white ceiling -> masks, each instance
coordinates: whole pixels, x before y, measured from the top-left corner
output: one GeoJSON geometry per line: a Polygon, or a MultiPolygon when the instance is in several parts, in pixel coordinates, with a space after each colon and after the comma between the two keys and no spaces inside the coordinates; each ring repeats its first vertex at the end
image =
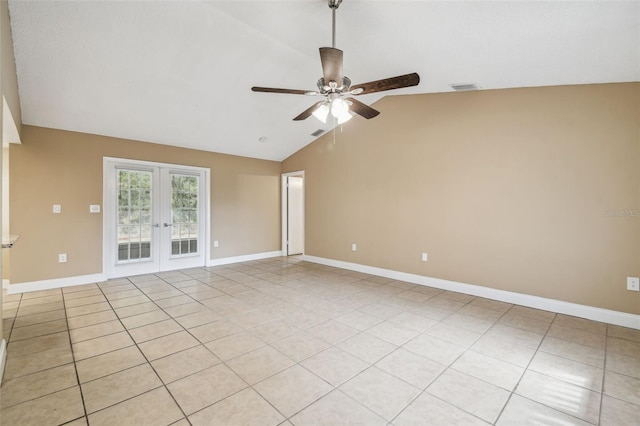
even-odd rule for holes
{"type": "MultiPolygon", "coordinates": [[[[310,134],[319,128],[329,128],[312,117],[301,123],[291,119],[317,100],[304,96],[252,93],[251,85],[312,90],[321,74],[318,48],[331,44],[331,13],[325,0],[261,1],[52,1],[9,0],[23,119],[23,123],[280,161],[314,140],[310,134]]],[[[386,93],[393,94],[448,92],[451,84],[475,82],[483,89],[640,81],[640,1],[368,1],[344,0],[337,14],[337,47],[345,51],[344,71],[354,84],[414,72],[421,74],[420,86],[386,93]]],[[[360,96],[361,101],[373,103],[380,95],[360,96]]]]}

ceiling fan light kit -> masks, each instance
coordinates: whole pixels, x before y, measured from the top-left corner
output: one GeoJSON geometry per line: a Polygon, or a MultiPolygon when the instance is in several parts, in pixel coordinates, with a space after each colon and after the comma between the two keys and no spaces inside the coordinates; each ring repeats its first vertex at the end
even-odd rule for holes
{"type": "Polygon", "coordinates": [[[326,123],[329,113],[336,119],[338,124],[342,124],[350,120],[353,116],[349,111],[350,103],[340,98],[337,98],[331,101],[326,101],[322,102],[313,110],[312,115],[323,123],[326,123]]]}
{"type": "Polygon", "coordinates": [[[368,119],[380,115],[378,111],[350,96],[355,96],[419,85],[420,78],[417,73],[413,73],[351,86],[351,80],[343,74],[343,51],[335,48],[336,19],[336,11],[343,0],[327,0],[332,13],[332,47],[323,47],[319,48],[323,75],[317,82],[318,91],[311,91],[262,87],[252,86],[251,90],[255,92],[305,95],[310,96],[323,96],[325,99],[316,103],[293,119],[295,121],[304,120],[312,115],[325,124],[330,114],[341,125],[352,118],[354,113],[368,119]]]}
{"type": "Polygon", "coordinates": [[[313,116],[323,123],[326,123],[330,109],[327,103],[321,103],[312,113],[313,116]]]}

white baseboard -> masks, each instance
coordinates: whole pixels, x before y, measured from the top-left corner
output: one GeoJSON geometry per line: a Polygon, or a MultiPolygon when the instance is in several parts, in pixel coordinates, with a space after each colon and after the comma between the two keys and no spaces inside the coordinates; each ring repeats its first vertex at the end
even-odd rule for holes
{"type": "Polygon", "coordinates": [[[8,289],[10,284],[10,280],[6,279],[3,279],[2,282],[2,288],[4,289],[8,289]]]}
{"type": "Polygon", "coordinates": [[[207,266],[217,266],[230,264],[243,262],[255,260],[267,259],[268,258],[279,257],[283,255],[282,251],[274,251],[270,252],[265,252],[246,255],[215,259],[211,259],[207,262],[207,266]]]}
{"type": "Polygon", "coordinates": [[[424,276],[347,262],[307,255],[303,255],[301,259],[310,262],[375,275],[397,280],[486,298],[519,305],[592,320],[631,328],[640,329],[640,315],[637,315],[567,302],[563,301],[507,291],[424,276]]]}
{"type": "Polygon", "coordinates": [[[5,367],[6,361],[7,349],[6,342],[5,338],[0,341],[0,384],[2,383],[3,375],[5,367]]]}
{"type": "MultiPolygon", "coordinates": [[[[12,294],[50,289],[66,287],[106,281],[107,279],[106,274],[102,273],[70,277],[12,284],[8,288],[7,293],[12,294]]],[[[277,257],[283,256],[281,251],[274,251],[217,259],[212,259],[208,261],[206,266],[216,266],[262,259],[277,257]]]]}
{"type": "Polygon", "coordinates": [[[12,294],[28,292],[51,289],[88,284],[106,281],[106,275],[102,273],[94,274],[79,276],[68,277],[38,281],[19,283],[11,284],[7,291],[8,294],[12,294]]]}

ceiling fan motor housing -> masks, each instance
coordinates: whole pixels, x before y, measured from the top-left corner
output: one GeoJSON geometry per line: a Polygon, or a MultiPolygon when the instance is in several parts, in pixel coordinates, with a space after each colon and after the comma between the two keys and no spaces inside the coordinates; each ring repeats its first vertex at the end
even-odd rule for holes
{"type": "Polygon", "coordinates": [[[320,94],[325,95],[331,93],[339,93],[348,91],[351,85],[351,80],[347,77],[343,75],[342,83],[339,87],[336,82],[332,81],[327,83],[324,78],[320,78],[317,83],[319,90],[320,94]]]}

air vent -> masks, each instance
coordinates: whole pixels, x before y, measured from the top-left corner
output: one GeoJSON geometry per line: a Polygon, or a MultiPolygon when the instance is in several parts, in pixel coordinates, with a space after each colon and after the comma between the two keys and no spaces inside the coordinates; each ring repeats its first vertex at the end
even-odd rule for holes
{"type": "Polygon", "coordinates": [[[451,84],[452,89],[456,91],[468,91],[477,90],[480,88],[474,83],[463,83],[459,84],[451,84]]]}
{"type": "Polygon", "coordinates": [[[311,135],[315,137],[319,136],[320,135],[326,131],[322,129],[317,129],[319,130],[314,131],[311,135]]]}

